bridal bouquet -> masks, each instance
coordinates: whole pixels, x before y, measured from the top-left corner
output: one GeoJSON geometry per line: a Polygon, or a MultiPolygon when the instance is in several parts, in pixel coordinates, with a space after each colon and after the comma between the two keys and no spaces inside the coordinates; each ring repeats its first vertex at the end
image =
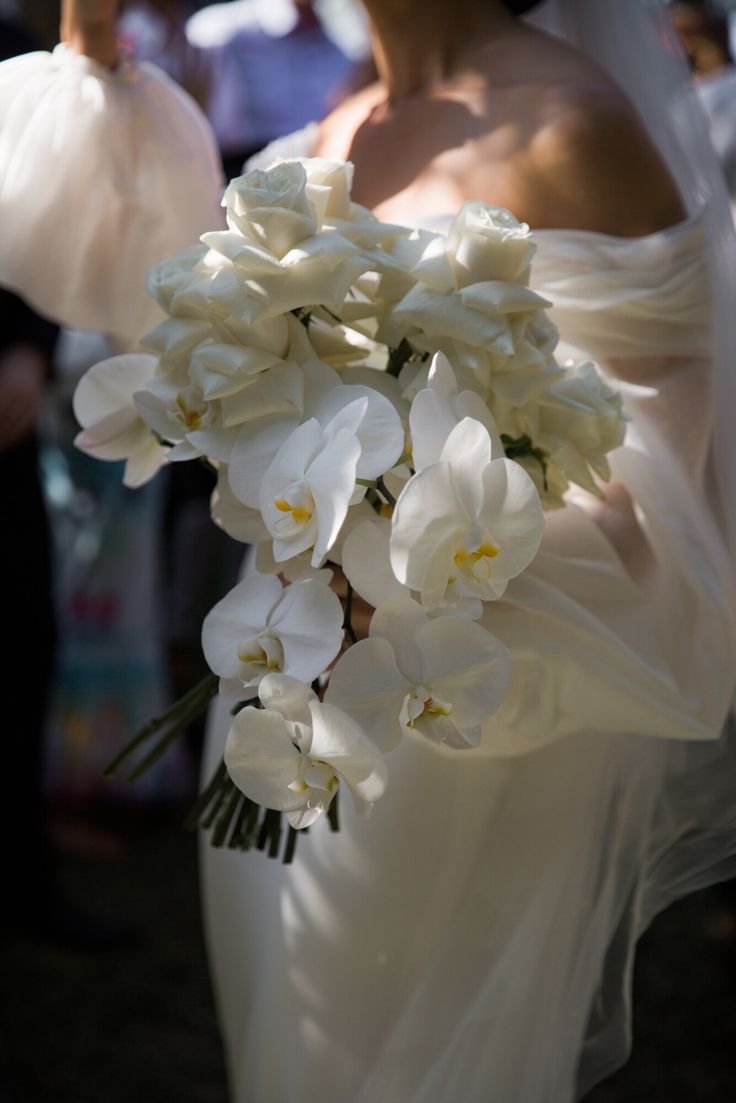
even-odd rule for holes
{"type": "Polygon", "coordinates": [[[284,858],[290,860],[298,833],[325,812],[336,826],[336,796],[346,788],[359,812],[368,813],[387,787],[391,751],[403,740],[425,740],[461,751],[478,746],[485,720],[499,707],[509,684],[512,659],[486,626],[493,623],[492,604],[533,560],[541,542],[545,509],[561,508],[571,481],[595,495],[609,474],[606,453],[622,443],[626,423],[620,400],[591,363],[560,365],[555,359],[557,333],[544,310],[552,305],[528,288],[535,247],[528,228],[507,211],[471,201],[461,208],[446,235],[385,224],[350,199],[351,165],[313,158],[288,162],[232,180],[224,196],[228,229],[204,234],[200,243],[151,271],[148,288],[169,317],[141,343],[146,352],[114,357],[92,367],[74,395],[79,447],[101,459],[126,460],[124,482],[135,487],[153,476],[161,464],[196,459],[217,471],[211,517],[232,536],[255,548],[245,577],[205,618],[201,642],[212,675],[144,729],[113,765],[148,745],[132,776],[144,770],[217,691],[234,702],[223,764],[199,800],[192,819],[212,828],[215,844],[280,852],[283,815],[288,823],[284,858]],[[359,640],[354,621],[357,597],[374,608],[367,637],[359,640]]]}

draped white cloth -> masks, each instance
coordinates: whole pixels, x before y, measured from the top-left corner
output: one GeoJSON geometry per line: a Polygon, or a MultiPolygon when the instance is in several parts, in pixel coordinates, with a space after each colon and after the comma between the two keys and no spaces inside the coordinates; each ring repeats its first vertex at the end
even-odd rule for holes
{"type": "Polygon", "coordinates": [[[144,291],[149,267],[186,247],[207,230],[225,225],[219,203],[222,178],[219,156],[209,125],[194,101],[160,70],[145,63],[113,72],[59,44],[52,54],[38,51],[0,64],[0,285],[20,290],[36,309],[77,329],[103,330],[124,346],[132,346],[165,315],[144,291]]]}
{"type": "MultiPolygon", "coordinates": [[[[684,190],[692,213],[682,225],[644,239],[625,240],[584,232],[542,231],[534,271],[535,286],[554,302],[565,354],[594,358],[622,387],[635,420],[612,465],[636,503],[644,550],[632,568],[593,520],[592,501],[584,496],[548,519],[542,550],[532,566],[487,613],[487,625],[512,648],[516,672],[511,694],[486,728],[481,749],[463,755],[408,741],[390,755],[390,787],[367,825],[342,806],[343,830],[336,838],[321,824],[300,842],[294,866],[203,847],[204,904],[214,980],[236,1103],[568,1103],[624,1060],[629,1042],[630,977],[636,938],[655,912],[677,896],[729,873],[736,844],[734,756],[722,729],[734,688],[734,575],[710,501],[717,500],[723,522],[732,503],[734,439],[722,431],[714,480],[712,415],[722,428],[733,376],[727,317],[717,310],[714,346],[713,299],[724,300],[713,274],[715,200],[694,184],[684,190]]],[[[107,330],[131,342],[146,325],[142,267],[175,251],[214,223],[217,191],[211,140],[189,103],[149,71],[130,86],[63,52],[0,65],[0,278],[64,321],[107,330]],[[62,90],[77,112],[73,128],[58,111],[62,90]]],[[[220,706],[210,724],[204,771],[212,772],[227,731],[227,705],[220,706]]],[[[552,4],[578,10],[580,35],[593,4],[552,4]]],[[[299,138],[280,155],[310,152],[299,138]]]]}

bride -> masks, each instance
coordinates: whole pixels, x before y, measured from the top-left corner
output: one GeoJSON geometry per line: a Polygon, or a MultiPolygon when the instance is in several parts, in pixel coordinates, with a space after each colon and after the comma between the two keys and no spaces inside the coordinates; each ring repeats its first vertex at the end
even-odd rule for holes
{"type": "MultiPolygon", "coordinates": [[[[341,835],[313,829],[292,866],[203,848],[204,907],[234,1099],[242,1103],[482,1103],[569,1103],[622,1063],[628,1052],[631,972],[636,939],[655,913],[677,896],[728,874],[736,843],[732,758],[723,729],[734,691],[733,519],[735,466],[727,418],[735,400],[729,296],[735,285],[728,206],[677,61],[666,49],[666,24],[656,6],[638,1],[547,0],[523,23],[498,0],[368,0],[380,82],[352,98],[328,118],[261,156],[339,156],[355,163],[354,197],[388,220],[441,228],[466,198],[506,206],[536,230],[535,288],[552,301],[565,355],[594,358],[617,383],[634,418],[625,446],[612,455],[614,478],[602,503],[581,491],[548,519],[539,557],[488,614],[489,627],[514,653],[515,683],[476,751],[462,756],[431,746],[400,746],[391,756],[391,784],[369,826],[354,821],[346,807],[341,835]]],[[[186,207],[185,227],[169,216],[168,254],[212,224],[208,136],[189,105],[149,70],[116,76],[71,51],[114,64],[111,13],[96,20],[105,5],[68,3],[64,31],[71,48],[0,66],[0,213],[10,232],[0,259],[0,278],[71,323],[106,325],[123,339],[137,338],[146,310],[131,292],[144,237],[139,227],[156,208],[186,207]],[[83,108],[75,129],[100,133],[99,119],[135,120],[144,131],[135,148],[124,124],[110,153],[55,141],[60,165],[36,204],[18,183],[44,165],[51,131],[66,126],[55,106],[54,84],[83,108]],[[50,244],[43,274],[23,247],[36,233],[50,244]],[[63,210],[68,179],[84,180],[85,208],[63,210]],[[76,258],[61,287],[52,274],[59,254],[76,258]],[[130,203],[134,164],[150,185],[130,203]],[[123,203],[114,181],[122,163],[128,192],[123,203]],[[200,146],[199,176],[181,170],[200,146]],[[138,249],[127,249],[132,226],[138,249]]],[[[228,728],[225,708],[212,718],[205,769],[212,772],[228,728]]]]}

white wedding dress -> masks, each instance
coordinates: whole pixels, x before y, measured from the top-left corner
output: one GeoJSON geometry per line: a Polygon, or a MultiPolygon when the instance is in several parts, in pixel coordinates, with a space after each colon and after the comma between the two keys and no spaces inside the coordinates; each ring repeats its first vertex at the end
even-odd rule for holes
{"type": "MultiPolygon", "coordinates": [[[[339,835],[320,823],[301,840],[291,868],[263,857],[203,848],[204,903],[209,950],[235,1103],[569,1103],[625,1060],[629,1043],[631,969],[636,939],[654,914],[677,896],[730,874],[736,848],[735,749],[723,728],[733,696],[736,622],[732,564],[717,513],[729,515],[734,450],[715,431],[732,378],[714,352],[713,202],[691,188],[691,213],[683,224],[643,239],[621,239],[588,232],[540,231],[533,284],[552,301],[566,356],[591,357],[618,380],[634,419],[625,446],[613,454],[614,477],[632,493],[648,548],[630,571],[593,520],[584,495],[548,519],[541,551],[530,569],[486,613],[488,627],[511,647],[516,668],[512,690],[498,714],[488,722],[480,750],[460,754],[406,740],[390,757],[390,787],[367,824],[343,802],[339,835]]],[[[0,173],[1,217],[14,217],[32,235],[34,214],[13,185],[11,128],[41,117],[30,102],[13,117],[20,62],[0,76],[0,173]]],[[[16,250],[0,274],[48,310],[54,308],[48,282],[34,291],[35,267],[16,250]]],[[[213,710],[204,769],[209,775],[221,755],[228,724],[227,703],[213,710]]],[[[72,80],[73,58],[27,60],[38,81],[72,80]]],[[[116,332],[132,343],[142,308],[130,303],[126,318],[118,305],[116,332]]],[[[309,153],[309,130],[277,149],[280,156],[309,153]]],[[[50,229],[47,244],[55,250],[69,226],[50,229]]],[[[74,286],[84,297],[84,273],[74,286]]]]}
{"type": "MultiPolygon", "coordinates": [[[[536,289],[558,305],[552,311],[570,352],[636,374],[637,386],[621,384],[635,421],[626,446],[614,455],[614,473],[635,495],[657,565],[635,582],[583,507],[573,505],[548,517],[542,549],[532,565],[485,614],[486,625],[513,650],[515,677],[510,696],[486,727],[481,750],[461,755],[418,741],[391,753],[389,789],[367,824],[343,804],[340,835],[319,824],[299,846],[292,868],[203,847],[204,903],[213,966],[237,1103],[445,1103],[567,1103],[623,1061],[629,1044],[629,990],[636,937],[666,901],[696,886],[713,861],[713,833],[735,842],[734,765],[723,745],[714,746],[733,690],[734,626],[723,606],[732,575],[697,483],[703,479],[710,323],[701,219],[695,217],[669,231],[634,241],[581,232],[540,232],[533,270],[536,289]]],[[[213,772],[225,746],[227,702],[210,729],[207,770],[213,772]]],[[[278,148],[279,155],[309,155],[309,132],[278,148]]]]}

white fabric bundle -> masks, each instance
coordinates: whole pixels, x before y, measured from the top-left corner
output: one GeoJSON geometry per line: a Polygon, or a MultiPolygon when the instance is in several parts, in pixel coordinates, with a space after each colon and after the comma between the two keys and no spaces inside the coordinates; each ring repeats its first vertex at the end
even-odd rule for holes
{"type": "Polygon", "coordinates": [[[60,44],[52,54],[38,52],[21,56],[0,65],[0,284],[19,291],[41,312],[79,329],[102,330],[124,345],[132,345],[164,316],[144,288],[149,267],[190,245],[203,232],[224,223],[218,204],[222,181],[218,155],[207,121],[188,95],[153,66],[128,67],[112,72],[60,44]]]}

